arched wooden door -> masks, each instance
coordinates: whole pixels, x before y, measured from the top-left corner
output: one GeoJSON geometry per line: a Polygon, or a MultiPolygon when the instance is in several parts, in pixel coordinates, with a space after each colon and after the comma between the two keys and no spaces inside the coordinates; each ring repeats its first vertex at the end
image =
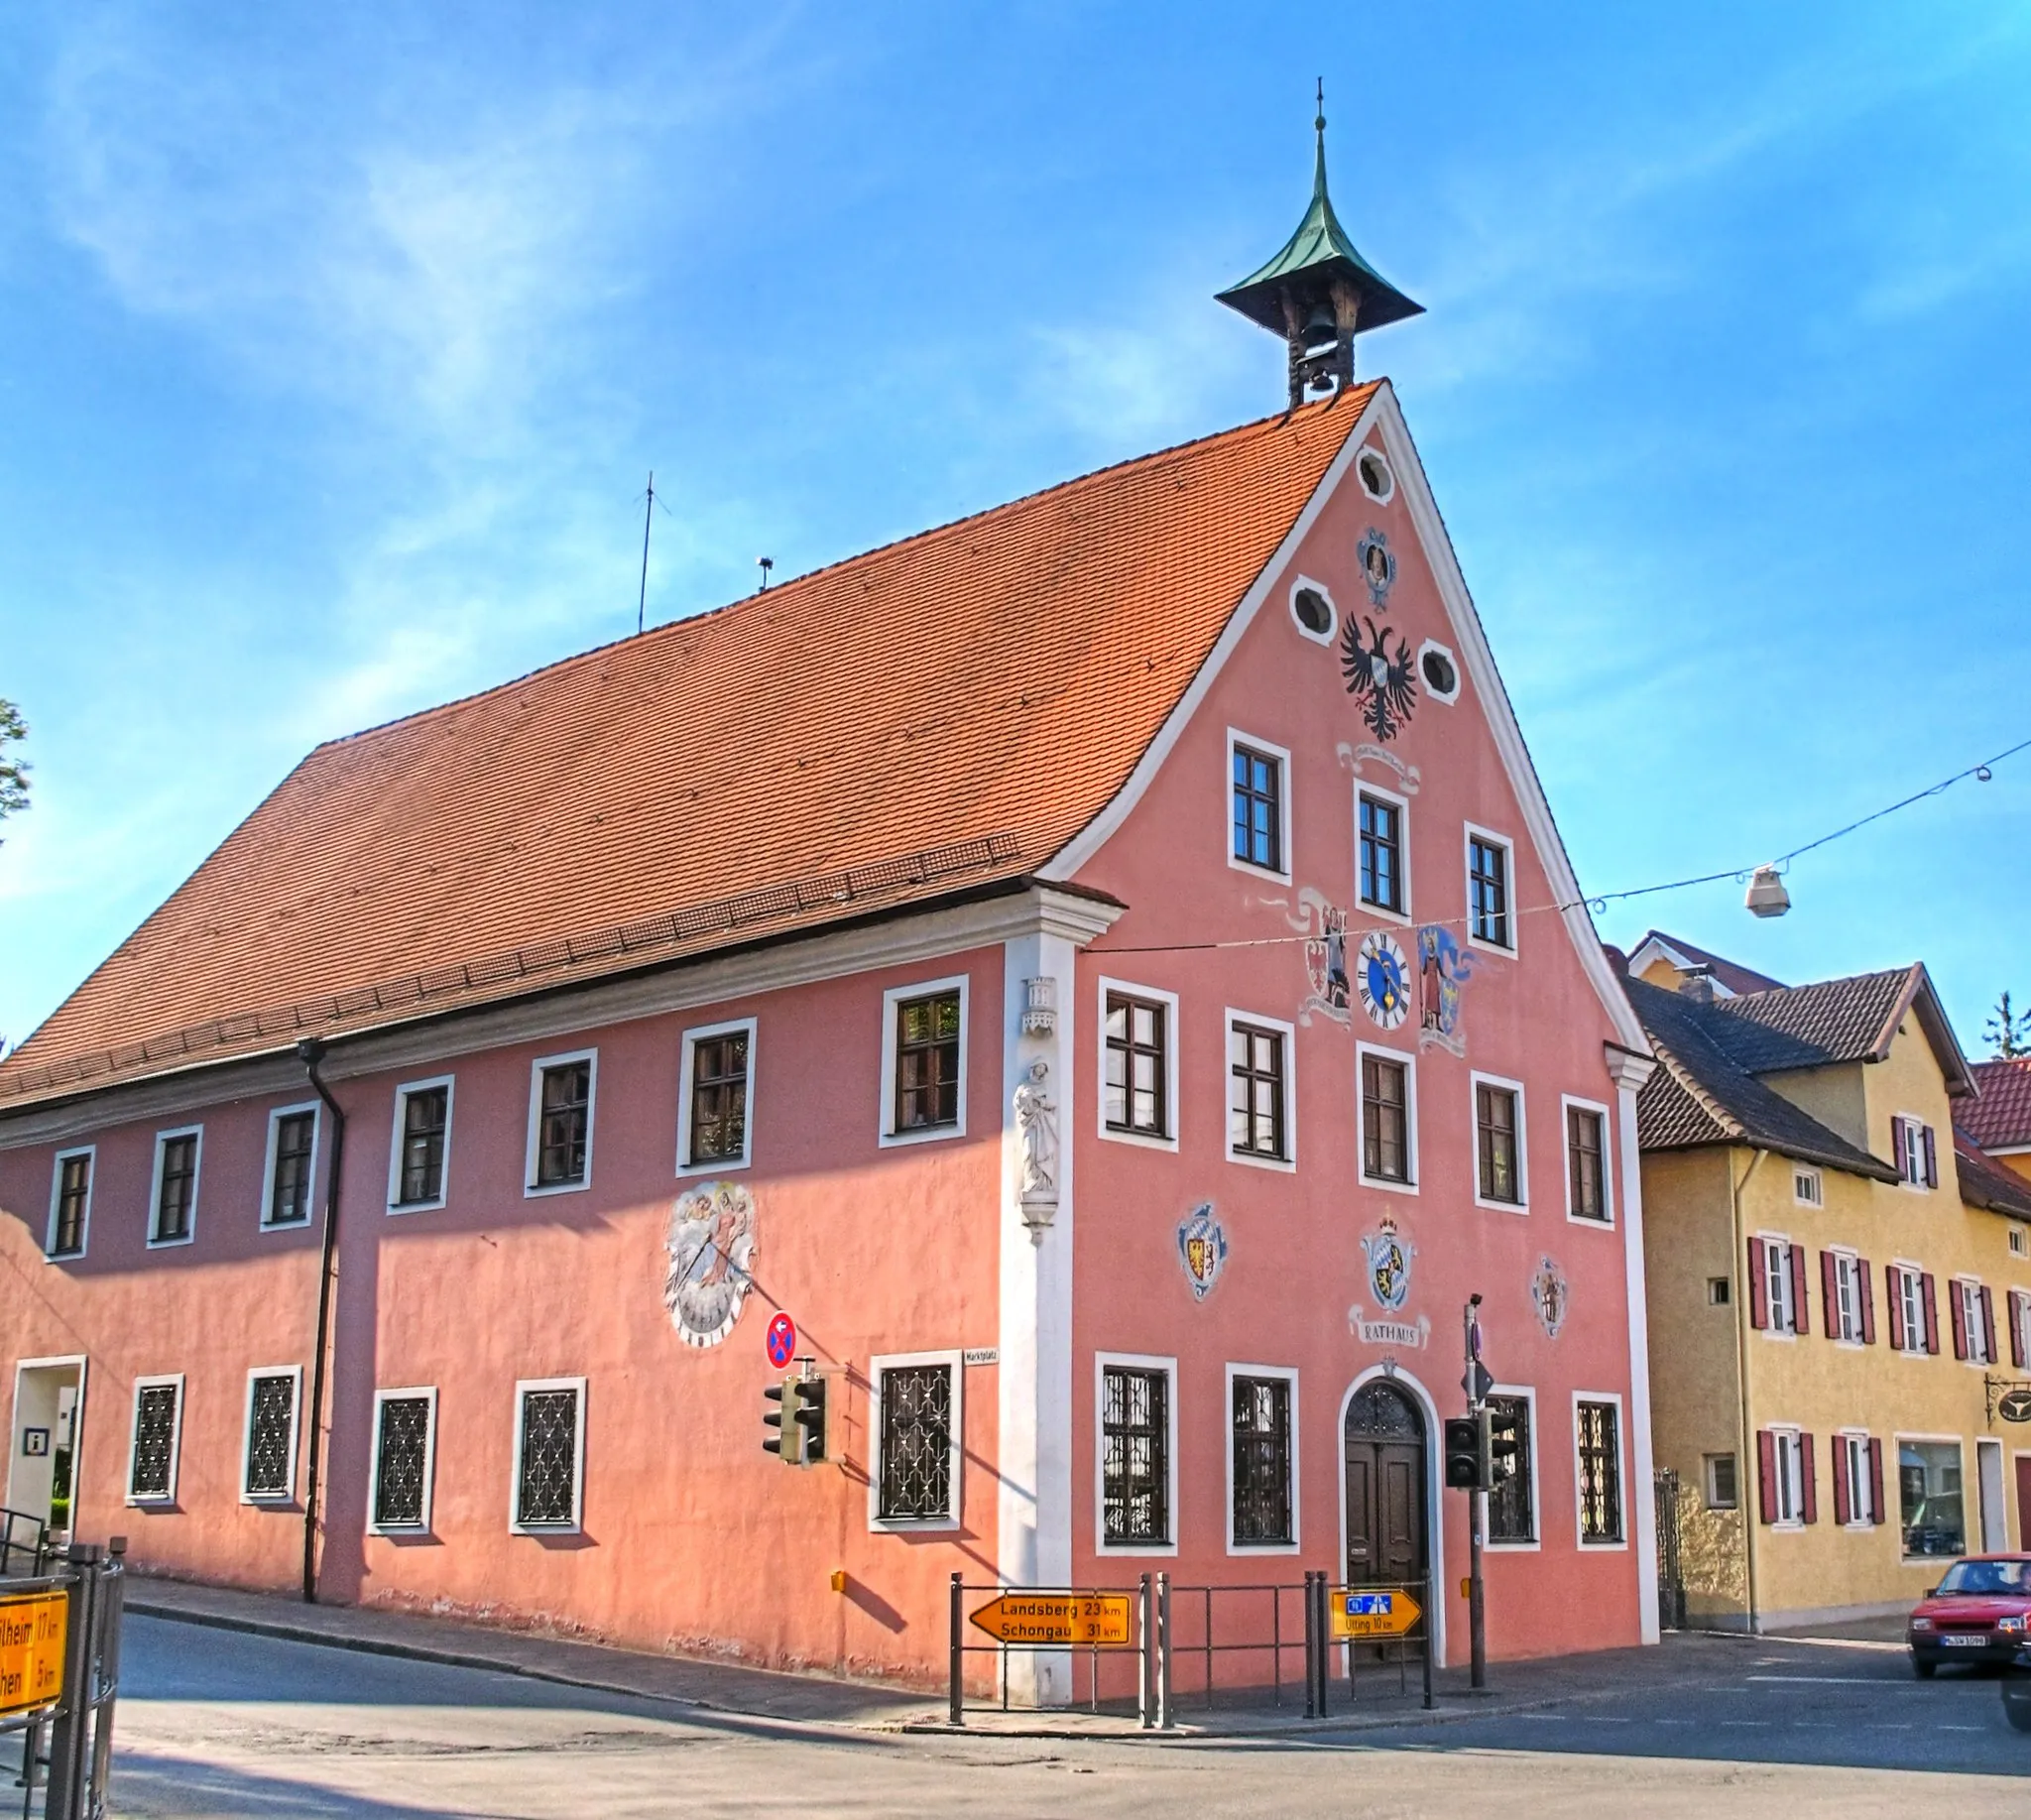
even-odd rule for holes
{"type": "Polygon", "coordinates": [[[1363,1385],[1349,1401],[1345,1422],[1346,1580],[1350,1586],[1420,1582],[1426,1572],[1426,1436],[1424,1420],[1411,1396],[1384,1378],[1363,1385]]]}

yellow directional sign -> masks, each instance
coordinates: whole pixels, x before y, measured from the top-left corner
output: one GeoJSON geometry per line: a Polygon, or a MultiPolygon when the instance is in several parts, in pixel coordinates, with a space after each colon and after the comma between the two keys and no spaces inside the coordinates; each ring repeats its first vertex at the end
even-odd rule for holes
{"type": "Polygon", "coordinates": [[[970,1622],[999,1641],[1014,1644],[1040,1645],[1128,1645],[1132,1640],[1133,1599],[1127,1594],[1004,1593],[971,1613],[970,1622]]]}
{"type": "Polygon", "coordinates": [[[1406,1636],[1422,1618],[1422,1608],[1415,1599],[1403,1591],[1372,1591],[1338,1586],[1330,1594],[1331,1631],[1336,1638],[1388,1638],[1406,1636]]]}
{"type": "Polygon", "coordinates": [[[60,1591],[0,1599],[0,1717],[8,1717],[55,1704],[60,1696],[67,1630],[67,1597],[60,1591]]]}

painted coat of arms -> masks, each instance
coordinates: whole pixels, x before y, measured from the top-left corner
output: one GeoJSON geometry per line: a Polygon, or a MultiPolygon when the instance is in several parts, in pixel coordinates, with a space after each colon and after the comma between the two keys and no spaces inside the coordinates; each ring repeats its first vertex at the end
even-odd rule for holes
{"type": "Polygon", "coordinates": [[[1411,992],[1409,968],[1403,950],[1392,935],[1378,929],[1363,936],[1358,953],[1357,983],[1362,1006],[1369,1018],[1383,1030],[1394,1030],[1404,1022],[1410,1009],[1411,992]]]}
{"type": "Polygon", "coordinates": [[[1320,1010],[1345,1023],[1351,994],[1346,958],[1346,910],[1330,905],[1321,905],[1318,910],[1319,932],[1306,940],[1304,953],[1311,994],[1303,1010],[1320,1010]]]}
{"type": "Polygon", "coordinates": [[[1569,1313],[1570,1291],[1567,1277],[1552,1258],[1544,1254],[1530,1281],[1530,1293],[1540,1322],[1549,1338],[1556,1339],[1569,1313]]]}
{"type": "Polygon", "coordinates": [[[756,1247],[754,1202],[747,1187],[735,1182],[707,1181],[682,1194],[673,1205],[666,1241],[667,1266],[662,1296],[676,1332],[687,1345],[703,1348],[716,1345],[733,1330],[752,1284],[751,1266],[756,1247]]]}
{"type": "Polygon", "coordinates": [[[1401,1309],[1407,1300],[1415,1248],[1399,1238],[1394,1218],[1385,1216],[1377,1230],[1360,1241],[1366,1260],[1371,1286],[1380,1307],[1391,1312],[1401,1309]]]}
{"type": "Polygon", "coordinates": [[[1464,1058],[1466,1050],[1463,1023],[1463,986],[1472,976],[1475,959],[1462,949],[1456,936],[1443,924],[1422,925],[1416,932],[1419,966],[1420,1027],[1418,1047],[1439,1046],[1464,1058]]]}
{"type": "Polygon", "coordinates": [[[1355,697],[1364,720],[1377,740],[1388,742],[1410,720],[1416,701],[1413,655],[1406,640],[1365,616],[1358,623],[1350,613],[1343,634],[1341,647],[1342,667],[1348,692],[1355,697]]]}
{"type": "Polygon", "coordinates": [[[1195,1299],[1202,1302],[1215,1286],[1224,1270],[1229,1252],[1229,1243],[1224,1227],[1215,1215],[1213,1203],[1200,1203],[1177,1227],[1177,1240],[1180,1262],[1195,1299]]]}

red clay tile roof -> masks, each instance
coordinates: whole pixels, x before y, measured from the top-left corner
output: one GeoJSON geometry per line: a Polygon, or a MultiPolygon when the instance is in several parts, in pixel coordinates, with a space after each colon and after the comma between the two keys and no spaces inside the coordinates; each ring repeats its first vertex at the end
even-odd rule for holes
{"type": "Polygon", "coordinates": [[[289,1032],[384,1022],[404,1005],[523,991],[529,945],[543,944],[548,971],[631,964],[614,932],[637,922],[654,960],[1029,873],[1050,859],[1120,789],[1339,452],[1376,387],[1117,466],[778,585],[765,594],[581,655],[490,691],[318,747],[0,1068],[0,1107],[182,1062],[279,1046],[289,1032]],[[888,882],[847,895],[836,874],[886,866],[888,882]],[[927,849],[946,850],[944,871],[913,861],[927,849]],[[745,893],[753,915],[725,912],[745,893]]]}
{"type": "Polygon", "coordinates": [[[2031,1220],[2031,1183],[1985,1155],[1969,1133],[1957,1127],[1954,1135],[1957,1169],[1962,1198],[1970,1204],[2015,1218],[2031,1220]]]}
{"type": "Polygon", "coordinates": [[[1753,1073],[1884,1058],[1907,1011],[1915,1011],[1953,1096],[1972,1093],[1972,1077],[1923,963],[1869,974],[1763,991],[1716,1002],[1713,1009],[1735,1023],[1733,1031],[1716,1036],[1735,1063],[1753,1073]]]}
{"type": "Polygon", "coordinates": [[[1996,1058],[1975,1062],[1971,1066],[1979,1096],[1957,1110],[1957,1119],[1977,1144],[1989,1150],[2031,1145],[2031,1056],[2008,1059],[1996,1058]]]}
{"type": "Polygon", "coordinates": [[[1629,955],[1639,954],[1645,946],[1654,941],[1674,951],[1688,960],[1708,967],[1717,981],[1732,993],[1741,994],[1781,987],[1781,982],[1705,949],[1678,936],[1653,928],[1645,932],[1628,950],[1629,955]]]}

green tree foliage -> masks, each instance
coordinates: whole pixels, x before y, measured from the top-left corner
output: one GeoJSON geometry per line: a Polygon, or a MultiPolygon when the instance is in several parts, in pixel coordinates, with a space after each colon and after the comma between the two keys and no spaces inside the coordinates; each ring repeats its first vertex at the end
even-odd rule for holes
{"type": "Polygon", "coordinates": [[[1996,1058],[2016,1058],[2031,1054],[2031,1008],[2021,1013],[2013,1013],[2011,995],[2006,991],[2001,994],[1997,1005],[1984,1027],[1984,1036],[1991,1044],[1996,1058]]]}
{"type": "Polygon", "coordinates": [[[27,738],[28,729],[17,706],[5,698],[0,698],[0,820],[28,806],[30,766],[11,750],[27,738]]]}

